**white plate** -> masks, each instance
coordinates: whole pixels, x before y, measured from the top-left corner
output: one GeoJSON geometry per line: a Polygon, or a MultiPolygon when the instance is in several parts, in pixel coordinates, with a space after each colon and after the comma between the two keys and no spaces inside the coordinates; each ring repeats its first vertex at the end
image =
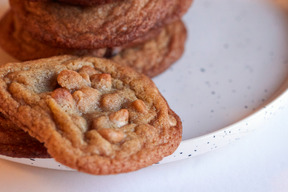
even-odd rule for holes
{"type": "MultiPolygon", "coordinates": [[[[240,138],[244,135],[259,127],[268,119],[288,104],[288,85],[286,81],[288,74],[288,30],[287,1],[259,0],[195,0],[193,6],[184,18],[189,32],[189,36],[184,57],[164,73],[153,79],[173,110],[180,116],[183,122],[183,140],[175,153],[158,163],[166,163],[205,153],[226,145],[240,138]]],[[[1,156],[1,158],[25,164],[48,168],[68,170],[65,166],[60,165],[52,159],[34,159],[12,158],[1,156]]],[[[15,61],[0,49],[1,63],[15,61]]],[[[8,9],[7,1],[1,0],[0,6],[1,15],[8,9]]]]}

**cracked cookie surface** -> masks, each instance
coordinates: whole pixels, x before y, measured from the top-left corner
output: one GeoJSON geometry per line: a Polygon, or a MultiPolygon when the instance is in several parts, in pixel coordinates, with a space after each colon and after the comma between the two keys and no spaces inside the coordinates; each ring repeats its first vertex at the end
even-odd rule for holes
{"type": "Polygon", "coordinates": [[[187,11],[193,0],[128,0],[112,3],[89,7],[81,7],[68,5],[55,2],[32,2],[24,0],[10,0],[11,7],[27,31],[40,41],[46,42],[56,47],[84,49],[90,49],[110,47],[121,46],[128,43],[145,34],[152,29],[160,27],[172,22],[180,19],[183,14],[187,11]]]}
{"type": "Polygon", "coordinates": [[[106,59],[87,57],[60,56],[23,63],[11,63],[0,67],[0,108],[4,115],[21,128],[40,141],[44,143],[50,155],[62,164],[81,171],[93,174],[113,174],[136,170],[158,162],[164,157],[174,152],[181,140],[182,127],[180,119],[169,107],[167,103],[151,80],[127,67],[122,66],[106,59]]]}

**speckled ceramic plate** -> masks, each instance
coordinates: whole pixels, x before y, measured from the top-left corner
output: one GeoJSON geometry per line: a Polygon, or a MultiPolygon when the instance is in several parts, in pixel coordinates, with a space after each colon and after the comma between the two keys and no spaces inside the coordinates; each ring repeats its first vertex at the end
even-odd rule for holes
{"type": "MultiPolygon", "coordinates": [[[[258,128],[277,113],[277,111],[288,105],[288,81],[286,82],[288,75],[288,1],[278,0],[195,0],[194,4],[184,19],[189,31],[189,36],[184,57],[164,73],[153,79],[167,100],[171,107],[181,118],[183,122],[183,140],[176,152],[158,163],[166,163],[205,153],[226,145],[240,138],[244,135],[258,128]]],[[[49,168],[70,170],[51,159],[23,159],[0,156],[1,158],[25,164],[49,168]]],[[[15,61],[0,49],[1,63],[15,61]]],[[[1,16],[9,8],[6,1],[0,0],[0,12],[1,16]]]]}

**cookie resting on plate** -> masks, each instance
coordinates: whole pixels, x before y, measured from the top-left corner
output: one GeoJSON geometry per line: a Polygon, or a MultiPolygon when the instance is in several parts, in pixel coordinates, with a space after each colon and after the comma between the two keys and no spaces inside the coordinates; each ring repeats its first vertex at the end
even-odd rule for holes
{"type": "Polygon", "coordinates": [[[21,63],[10,63],[0,67],[0,111],[19,127],[44,144],[51,156],[57,161],[69,167],[91,174],[113,174],[133,171],[156,163],[166,156],[172,154],[181,142],[182,127],[180,119],[169,107],[167,103],[153,82],[146,76],[138,73],[128,67],[123,66],[109,60],[90,57],[60,56],[21,63]]]}
{"type": "Polygon", "coordinates": [[[40,41],[45,42],[55,47],[83,49],[92,49],[110,47],[121,46],[130,42],[142,36],[152,29],[163,26],[168,23],[178,20],[186,13],[193,0],[129,0],[89,7],[83,7],[75,6],[54,2],[33,2],[25,0],[10,0],[11,8],[16,16],[17,16],[27,31],[40,41]]]}
{"type": "Polygon", "coordinates": [[[136,39],[131,43],[122,47],[110,48],[94,49],[90,50],[86,49],[68,49],[52,47],[36,40],[26,31],[23,28],[17,18],[13,18],[13,12],[9,11],[0,21],[0,45],[4,50],[18,60],[23,61],[38,59],[59,55],[68,54],[80,56],[87,55],[99,57],[107,57],[121,64],[130,66],[138,72],[143,73],[149,77],[153,77],[163,72],[180,58],[183,53],[187,35],[186,28],[182,21],[177,21],[165,26],[159,30],[153,30],[140,39],[136,39]]]}

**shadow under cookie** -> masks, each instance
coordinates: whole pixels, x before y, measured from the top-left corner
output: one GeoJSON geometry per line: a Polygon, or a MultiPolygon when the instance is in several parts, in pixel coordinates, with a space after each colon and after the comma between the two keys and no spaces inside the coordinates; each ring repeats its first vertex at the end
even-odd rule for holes
{"type": "Polygon", "coordinates": [[[140,39],[135,40],[129,44],[121,47],[114,48],[92,49],[66,49],[53,47],[35,40],[30,34],[30,33],[24,30],[21,23],[16,19],[10,10],[0,21],[1,28],[0,29],[0,44],[3,49],[15,58],[21,61],[25,61],[54,56],[68,54],[80,56],[87,55],[98,57],[108,57],[113,60],[124,65],[127,65],[139,72],[148,75],[149,77],[153,77],[161,73],[178,60],[183,55],[187,34],[184,23],[181,21],[177,21],[168,25],[167,25],[160,30],[156,30],[152,31],[140,39]]]}

